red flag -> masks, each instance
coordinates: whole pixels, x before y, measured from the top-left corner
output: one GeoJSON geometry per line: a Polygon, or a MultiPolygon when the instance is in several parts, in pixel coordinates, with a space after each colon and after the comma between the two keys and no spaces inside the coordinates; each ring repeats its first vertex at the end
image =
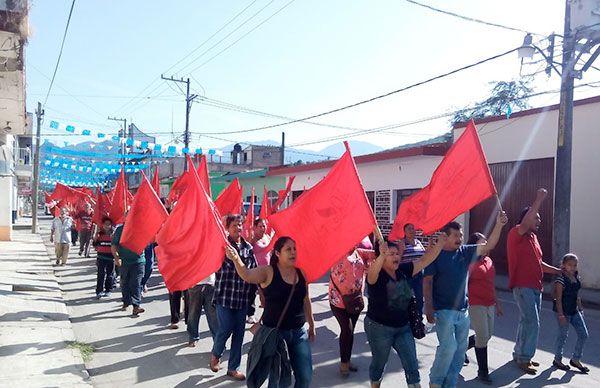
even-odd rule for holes
{"type": "Polygon", "coordinates": [[[214,202],[220,214],[224,216],[230,214],[240,214],[242,206],[242,187],[240,186],[238,178],[235,178],[228,187],[223,190],[214,202]]]}
{"type": "Polygon", "coordinates": [[[244,238],[249,240],[252,235],[252,232],[254,224],[255,212],[254,214],[255,196],[255,189],[256,188],[252,187],[250,203],[244,224],[244,238]]]}
{"type": "Polygon", "coordinates": [[[129,191],[125,176],[124,168],[122,167],[119,177],[113,190],[114,194],[113,194],[111,210],[110,211],[110,216],[114,224],[120,224],[124,222],[125,213],[130,205],[133,199],[133,197],[129,191]]]}
{"type": "Polygon", "coordinates": [[[168,216],[167,212],[155,191],[142,170],[142,181],[135,195],[129,211],[127,215],[127,219],[124,225],[120,244],[136,253],[140,254],[144,249],[154,238],[168,216]]]}
{"type": "Polygon", "coordinates": [[[260,213],[259,218],[266,220],[271,214],[271,209],[270,202],[268,196],[268,192],[265,184],[263,191],[263,200],[262,198],[260,213]]]}
{"type": "Polygon", "coordinates": [[[94,208],[94,214],[93,212],[92,222],[101,227],[103,218],[109,217],[110,211],[112,207],[112,202],[110,199],[108,194],[102,194],[100,193],[97,198],[96,204],[94,208]]]}
{"type": "Polygon", "coordinates": [[[403,226],[408,223],[414,224],[415,228],[423,230],[423,234],[430,234],[436,231],[460,215],[496,193],[496,189],[478,137],[474,123],[472,119],[464,132],[449,150],[433,174],[430,183],[421,190],[409,197],[401,203],[389,239],[398,239],[404,236],[403,226]]]}
{"type": "Polygon", "coordinates": [[[209,172],[208,168],[206,155],[201,155],[201,157],[199,165],[197,170],[199,177],[200,181],[210,198],[212,198],[212,196],[210,184],[209,172]]]}
{"type": "Polygon", "coordinates": [[[95,204],[95,202],[92,197],[78,189],[74,189],[70,187],[63,185],[59,183],[56,183],[55,189],[50,197],[50,199],[63,202],[63,206],[67,206],[75,211],[78,209],[82,209],[85,203],[95,204]]]}
{"type": "Polygon", "coordinates": [[[52,201],[51,195],[49,193],[45,192],[44,193],[45,202],[43,202],[47,205],[50,205],[52,201]]]}
{"type": "Polygon", "coordinates": [[[159,172],[159,168],[160,167],[156,166],[152,180],[152,186],[155,192],[159,197],[160,199],[160,183],[159,172]]]}
{"type": "Polygon", "coordinates": [[[270,213],[273,213],[279,210],[279,208],[283,203],[291,191],[292,185],[295,178],[295,176],[289,176],[287,184],[285,190],[281,190],[278,192],[278,196],[277,200],[273,206],[270,213]]]}
{"type": "Polygon", "coordinates": [[[374,229],[376,222],[359,177],[348,144],[344,143],[347,150],[332,168],[325,178],[300,197],[289,207],[270,216],[269,221],[279,236],[290,236],[296,241],[297,255],[297,266],[303,269],[309,282],[317,280],[374,229]]]}
{"type": "Polygon", "coordinates": [[[195,285],[201,280],[216,272],[222,264],[226,239],[226,235],[217,209],[202,187],[198,175],[194,169],[190,157],[186,156],[190,167],[190,183],[187,190],[183,193],[177,204],[159,232],[156,239],[158,244],[156,248],[159,269],[170,292],[189,289],[195,285]]]}
{"type": "Polygon", "coordinates": [[[171,204],[175,203],[183,193],[188,185],[188,171],[184,171],[174,182],[169,193],[167,200],[168,203],[171,204]]]}

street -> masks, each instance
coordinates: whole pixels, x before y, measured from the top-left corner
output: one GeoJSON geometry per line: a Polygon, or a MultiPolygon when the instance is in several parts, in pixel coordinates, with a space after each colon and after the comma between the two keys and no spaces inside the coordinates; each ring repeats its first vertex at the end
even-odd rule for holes
{"type": "MultiPolygon", "coordinates": [[[[110,298],[95,299],[95,258],[80,258],[72,248],[69,263],[64,267],[56,267],[56,273],[66,302],[77,340],[94,346],[93,359],[85,364],[96,387],[122,386],[173,387],[213,387],[246,386],[227,379],[223,368],[218,374],[211,373],[208,366],[212,344],[205,319],[201,318],[201,341],[195,349],[187,347],[187,333],[182,321],[178,330],[169,330],[169,307],[166,289],[156,267],[149,282],[150,291],[142,302],[146,312],[136,319],[121,311],[120,292],[118,288],[110,298]]],[[[600,341],[596,334],[600,329],[600,312],[592,310],[585,311],[590,337],[586,345],[583,361],[592,370],[588,376],[571,371],[561,372],[551,366],[556,330],[556,321],[549,302],[543,302],[541,334],[535,359],[541,363],[537,376],[522,375],[511,359],[511,355],[518,317],[516,306],[510,294],[503,292],[499,294],[506,314],[497,320],[495,336],[490,343],[490,368],[494,386],[511,387],[597,387],[600,370],[600,341]]],[[[313,387],[367,387],[369,382],[368,373],[370,353],[363,327],[364,312],[357,326],[352,361],[360,370],[347,378],[340,377],[338,370],[338,326],[329,309],[326,280],[322,279],[310,288],[317,327],[317,339],[313,346],[314,377],[312,383],[313,387]]],[[[423,386],[427,386],[429,369],[433,360],[437,339],[433,333],[416,343],[423,386]]],[[[382,386],[407,386],[398,357],[392,352],[382,386]]],[[[462,370],[461,387],[483,386],[475,380],[477,369],[474,354],[471,350],[469,356],[472,362],[462,370]]],[[[245,338],[241,370],[245,371],[246,354],[253,336],[247,331],[245,338]]],[[[42,222],[42,231],[49,253],[51,249],[47,239],[50,223],[42,222]]],[[[574,345],[575,335],[572,330],[564,353],[568,356],[574,345]]],[[[226,367],[227,351],[221,365],[226,367]]]]}

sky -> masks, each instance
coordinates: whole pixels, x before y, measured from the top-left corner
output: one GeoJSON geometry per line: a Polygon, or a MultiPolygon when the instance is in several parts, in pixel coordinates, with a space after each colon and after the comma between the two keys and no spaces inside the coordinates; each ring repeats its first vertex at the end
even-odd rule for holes
{"type": "MultiPolygon", "coordinates": [[[[233,142],[255,143],[266,140],[279,141],[284,130],[287,145],[315,152],[344,139],[362,140],[387,148],[426,139],[449,131],[448,117],[356,135],[359,130],[411,123],[449,112],[488,97],[491,82],[531,78],[536,92],[559,89],[560,80],[557,74],[529,76],[545,68],[543,63],[521,65],[516,53],[385,98],[312,120],[345,129],[298,123],[252,132],[226,133],[283,123],[288,120],[241,112],[248,109],[294,119],[311,116],[394,91],[520,46],[525,34],[446,15],[402,0],[303,0],[153,1],[77,0],[54,84],[46,104],[43,136],[54,141],[67,140],[74,143],[94,139],[80,135],[69,136],[48,126],[51,120],[96,131],[116,134],[120,123],[106,119],[110,116],[126,119],[164,144],[182,134],[185,124],[185,85],[160,80],[161,75],[190,78],[192,94],[198,94],[190,114],[191,145],[207,148],[220,147],[233,142]]],[[[71,0],[33,0],[29,14],[30,36],[26,52],[27,108],[32,113],[38,101],[44,101],[54,69],[71,4],[71,0]]],[[[544,37],[554,32],[563,34],[564,0],[493,1],[471,0],[421,0],[426,4],[454,13],[540,34],[533,37],[543,49],[548,45],[544,37]]],[[[534,98],[529,102],[535,107],[559,102],[557,93],[534,98]]],[[[593,87],[576,88],[576,99],[599,94],[593,87]]],[[[600,81],[600,71],[591,68],[580,82],[600,81]]],[[[540,55],[526,61],[540,61],[540,55]]]]}

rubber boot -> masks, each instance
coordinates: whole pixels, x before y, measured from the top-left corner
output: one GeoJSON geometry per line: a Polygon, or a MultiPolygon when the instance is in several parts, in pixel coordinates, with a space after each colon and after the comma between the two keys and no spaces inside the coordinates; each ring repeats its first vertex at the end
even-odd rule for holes
{"type": "Polygon", "coordinates": [[[478,364],[478,379],[483,383],[487,385],[491,385],[492,381],[489,376],[488,365],[488,360],[487,347],[481,348],[475,347],[475,351],[478,364]]]}

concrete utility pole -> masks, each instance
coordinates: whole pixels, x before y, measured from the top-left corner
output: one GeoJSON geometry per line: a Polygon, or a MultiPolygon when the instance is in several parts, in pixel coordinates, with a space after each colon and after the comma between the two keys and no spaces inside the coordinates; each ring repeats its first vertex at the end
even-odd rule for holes
{"type": "Polygon", "coordinates": [[[42,108],[42,104],[38,101],[38,106],[36,112],[37,123],[36,128],[36,141],[34,159],[33,184],[32,191],[33,198],[32,221],[32,232],[33,234],[37,233],[38,215],[38,192],[39,186],[40,164],[40,154],[41,132],[41,126],[42,118],[44,114],[44,110],[42,108]]]}
{"type": "MultiPolygon", "coordinates": [[[[188,149],[188,153],[190,153],[189,146],[190,135],[189,130],[189,118],[191,109],[191,105],[193,101],[198,95],[194,94],[190,96],[190,80],[188,77],[185,81],[183,78],[179,79],[176,79],[172,77],[165,77],[161,73],[161,78],[164,80],[180,83],[186,83],[186,114],[185,121],[184,144],[186,149],[188,149]]],[[[184,168],[187,172],[187,163],[184,162],[184,168]]]]}
{"type": "Polygon", "coordinates": [[[285,157],[284,159],[285,151],[285,132],[282,132],[281,149],[281,162],[280,162],[282,166],[285,165],[285,157]]]}
{"type": "MultiPolygon", "coordinates": [[[[124,118],[120,118],[112,117],[108,116],[107,119],[109,120],[122,122],[123,124],[123,128],[119,132],[119,137],[122,138],[128,137],[126,133],[127,129],[127,120],[124,118]]],[[[121,155],[125,155],[126,149],[126,145],[124,142],[120,144],[121,152],[120,150],[121,155]]],[[[121,157],[121,162],[124,163],[124,156],[121,157]]]]}

